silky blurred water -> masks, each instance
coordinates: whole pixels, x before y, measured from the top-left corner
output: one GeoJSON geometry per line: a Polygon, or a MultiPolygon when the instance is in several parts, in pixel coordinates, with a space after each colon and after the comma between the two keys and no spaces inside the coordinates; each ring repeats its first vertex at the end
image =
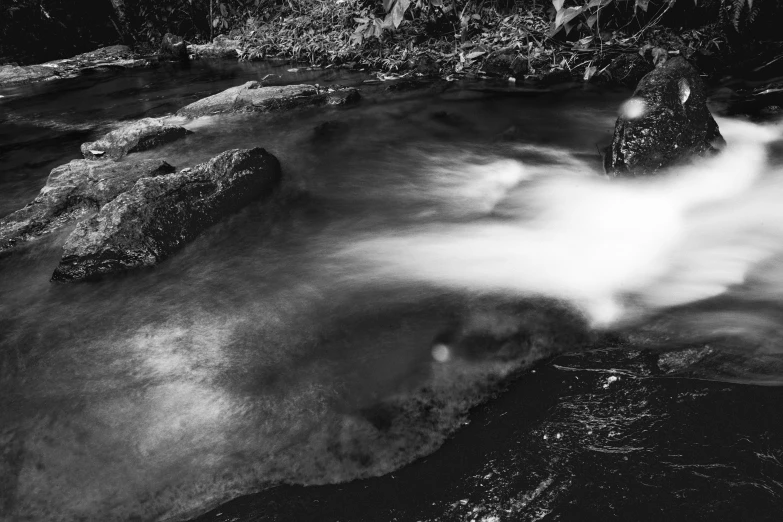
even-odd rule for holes
{"type": "MultiPolygon", "coordinates": [[[[69,285],[49,283],[68,229],[0,258],[0,511],[8,520],[152,520],[193,516],[222,501],[276,482],[319,484],[379,475],[433,451],[465,420],[466,412],[507,376],[549,354],[585,348],[543,334],[542,348],[506,357],[449,357],[447,365],[432,359],[432,340],[455,322],[502,337],[532,300],[544,298],[573,310],[597,331],[614,330],[663,347],[719,340],[742,362],[698,369],[702,377],[779,384],[781,251],[779,127],[720,120],[729,145],[724,154],[646,182],[602,179],[596,145],[609,139],[618,107],[629,93],[595,90],[528,93],[464,84],[390,93],[381,85],[363,85],[364,100],[354,108],[323,108],[268,115],[227,115],[182,122],[195,134],[134,158],[161,158],[182,169],[231,148],[264,147],[280,159],[286,179],[284,193],[270,205],[255,204],[219,223],[160,266],[90,283],[69,285]],[[750,364],[757,356],[772,356],[774,364],[750,364]]],[[[52,168],[78,157],[79,144],[107,132],[125,120],[169,114],[191,101],[249,80],[279,74],[279,82],[361,85],[363,75],[325,71],[288,72],[285,67],[199,62],[190,65],[94,76],[4,91],[0,103],[0,215],[8,214],[34,198],[52,168]]]]}

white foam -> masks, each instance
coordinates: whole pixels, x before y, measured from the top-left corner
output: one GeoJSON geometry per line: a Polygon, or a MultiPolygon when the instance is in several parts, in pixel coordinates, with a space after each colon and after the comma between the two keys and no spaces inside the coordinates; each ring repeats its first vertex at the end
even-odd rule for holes
{"type": "MultiPolygon", "coordinates": [[[[340,254],[375,279],[418,281],[470,291],[541,295],[568,300],[583,308],[598,325],[622,320],[630,311],[628,301],[648,310],[712,297],[743,281],[753,267],[783,250],[783,180],[767,163],[766,145],[780,136],[780,127],[765,127],[741,121],[720,120],[721,129],[729,145],[720,155],[653,177],[641,179],[605,179],[573,158],[562,159],[548,151],[552,164],[531,166],[504,160],[451,173],[453,204],[464,206],[471,197],[487,213],[496,206],[504,209],[504,218],[483,217],[467,223],[438,223],[391,231],[388,235],[362,239],[345,247],[340,254]]],[[[433,171],[442,176],[441,168],[433,171]]]]}

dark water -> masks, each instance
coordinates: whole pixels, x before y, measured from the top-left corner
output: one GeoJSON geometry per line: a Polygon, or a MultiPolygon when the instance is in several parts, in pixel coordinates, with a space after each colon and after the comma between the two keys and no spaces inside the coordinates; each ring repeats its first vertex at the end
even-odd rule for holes
{"type": "MultiPolygon", "coordinates": [[[[720,124],[733,148],[717,162],[648,185],[607,183],[599,177],[596,144],[608,139],[623,92],[576,90],[534,93],[485,84],[443,84],[412,91],[385,92],[383,85],[363,85],[364,100],[355,108],[310,110],[274,115],[233,115],[186,122],[193,136],[135,157],[159,157],[182,169],[230,148],[262,146],[280,158],[287,179],[285,193],[271,206],[252,205],[213,228],[157,268],[81,285],[50,284],[67,230],[0,259],[0,513],[9,520],[151,520],[194,517],[226,500],[279,483],[318,485],[380,476],[431,453],[461,427],[439,452],[396,473],[350,486],[284,487],[236,504],[228,519],[311,520],[518,520],[639,519],[639,506],[674,505],[662,514],[701,514],[709,521],[748,513],[758,520],[781,509],[781,430],[774,421],[783,399],[777,385],[783,376],[780,354],[780,226],[780,178],[777,129],[723,120],[720,124]],[[512,374],[556,353],[620,346],[621,350],[558,358],[516,380],[508,393],[475,411],[467,428],[468,413],[512,374]],[[745,175],[729,176],[737,164],[745,175]]],[[[201,62],[186,68],[164,68],[90,77],[0,92],[0,214],[10,213],[35,197],[50,169],[77,157],[79,144],[100,135],[124,120],[169,114],[191,101],[251,79],[279,73],[282,83],[362,84],[358,74],[201,62]]]]}

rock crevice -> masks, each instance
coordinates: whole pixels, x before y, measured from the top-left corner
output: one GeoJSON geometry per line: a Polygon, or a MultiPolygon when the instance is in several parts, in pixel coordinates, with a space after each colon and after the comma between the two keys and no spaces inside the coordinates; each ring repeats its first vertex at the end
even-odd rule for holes
{"type": "Polygon", "coordinates": [[[53,169],[40,193],[30,204],[0,220],[0,252],[7,250],[18,244],[31,240],[53,231],[91,213],[96,212],[104,205],[132,187],[141,178],[158,176],[173,172],[175,168],[161,160],[147,160],[136,162],[95,162],[84,160],[74,160],[69,163],[53,169]]]}

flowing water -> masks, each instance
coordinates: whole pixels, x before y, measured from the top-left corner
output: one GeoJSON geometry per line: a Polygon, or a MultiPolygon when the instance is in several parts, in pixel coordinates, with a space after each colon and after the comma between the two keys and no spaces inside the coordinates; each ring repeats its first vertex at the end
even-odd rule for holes
{"type": "MultiPolygon", "coordinates": [[[[286,180],[283,192],[274,203],[252,205],[217,225],[158,267],[84,284],[50,284],[68,229],[0,258],[0,513],[10,520],[152,520],[195,516],[222,501],[278,483],[325,484],[385,474],[433,451],[466,420],[468,409],[484,400],[508,376],[552,354],[619,345],[675,351],[668,373],[754,386],[783,384],[783,205],[783,125],[720,119],[726,151],[649,180],[608,180],[601,176],[596,144],[609,141],[618,107],[629,93],[595,89],[532,92],[474,83],[389,93],[380,85],[363,85],[363,102],[352,108],[313,109],[273,115],[229,115],[182,122],[195,133],[185,139],[133,157],[162,158],[182,169],[229,149],[262,146],[280,158],[286,180]],[[518,341],[510,349],[461,341],[475,336],[518,341]]],[[[79,145],[130,119],[170,114],[187,103],[251,79],[278,73],[281,83],[362,84],[360,74],[206,62],[104,75],[0,91],[0,216],[10,213],[34,198],[52,168],[78,157],[79,145]]]]}

